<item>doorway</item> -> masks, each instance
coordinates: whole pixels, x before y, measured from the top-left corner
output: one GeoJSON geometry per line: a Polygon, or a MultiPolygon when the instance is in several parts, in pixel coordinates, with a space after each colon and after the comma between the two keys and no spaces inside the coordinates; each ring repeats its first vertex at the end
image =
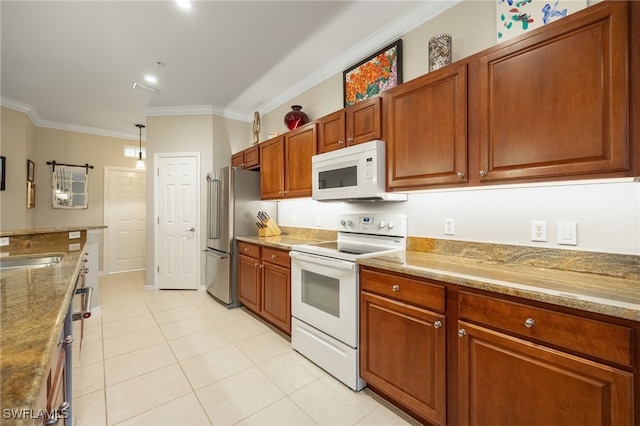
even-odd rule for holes
{"type": "Polygon", "coordinates": [[[199,282],[201,256],[199,238],[200,185],[199,178],[200,159],[197,153],[169,153],[165,154],[156,154],[154,162],[156,170],[154,174],[155,201],[155,263],[155,286],[160,289],[190,289],[197,290],[199,282]]]}
{"type": "Polygon", "coordinates": [[[104,209],[105,223],[107,227],[105,234],[106,273],[110,274],[145,269],[147,256],[146,241],[147,230],[146,211],[146,171],[142,170],[105,166],[105,198],[104,209]]]}

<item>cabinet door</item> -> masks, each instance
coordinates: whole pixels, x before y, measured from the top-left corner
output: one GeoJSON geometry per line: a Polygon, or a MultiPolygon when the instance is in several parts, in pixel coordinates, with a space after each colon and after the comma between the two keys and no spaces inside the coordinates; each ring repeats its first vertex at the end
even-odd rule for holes
{"type": "Polygon", "coordinates": [[[243,168],[248,169],[252,169],[259,168],[260,164],[259,147],[257,146],[253,146],[243,151],[243,161],[244,165],[243,168]]]}
{"type": "Polygon", "coordinates": [[[381,127],[382,118],[381,114],[382,104],[382,97],[376,97],[360,102],[345,108],[346,120],[346,146],[354,145],[373,140],[382,138],[382,131],[381,127]]]}
{"type": "Polygon", "coordinates": [[[244,164],[244,157],[242,152],[238,152],[240,153],[233,154],[231,160],[231,166],[233,167],[237,167],[242,168],[244,164]]]}
{"type": "Polygon", "coordinates": [[[467,168],[467,63],[449,66],[411,81],[388,91],[385,100],[388,126],[387,145],[387,188],[392,189],[416,189],[438,184],[450,184],[466,182],[467,168]]]}
{"type": "Polygon", "coordinates": [[[290,269],[270,263],[264,262],[262,282],[263,287],[262,308],[262,316],[283,331],[290,335],[291,334],[290,279],[290,269]]]}
{"type": "Polygon", "coordinates": [[[252,258],[240,254],[238,264],[238,299],[248,308],[256,312],[259,312],[261,303],[260,296],[260,281],[261,277],[260,272],[261,271],[259,259],[252,258]]]}
{"type": "Polygon", "coordinates": [[[269,141],[265,142],[260,145],[260,156],[262,163],[260,176],[261,192],[262,199],[278,199],[284,197],[285,179],[285,165],[284,136],[279,136],[269,141]]]}
{"type": "Polygon", "coordinates": [[[323,117],[318,120],[318,145],[317,149],[318,153],[322,153],[327,152],[341,148],[345,146],[346,137],[345,132],[345,110],[343,109],[323,117]]]}
{"type": "Polygon", "coordinates": [[[480,168],[478,173],[483,181],[574,175],[628,170],[629,165],[628,150],[627,49],[627,2],[612,1],[603,3],[550,25],[545,31],[480,58],[480,168]]]}
{"type": "Polygon", "coordinates": [[[312,168],[311,157],[317,153],[317,123],[312,123],[285,134],[286,162],[285,180],[286,198],[297,197],[306,197],[312,195],[312,168]]]}
{"type": "Polygon", "coordinates": [[[430,311],[361,291],[360,308],[360,375],[369,383],[434,424],[444,425],[446,414],[446,369],[444,316],[430,311]]]}
{"type": "Polygon", "coordinates": [[[458,347],[459,389],[459,424],[480,426],[511,425],[526,424],[530,426],[575,425],[588,426],[604,425],[633,426],[633,374],[554,350],[478,326],[459,321],[460,334],[458,347]]]}

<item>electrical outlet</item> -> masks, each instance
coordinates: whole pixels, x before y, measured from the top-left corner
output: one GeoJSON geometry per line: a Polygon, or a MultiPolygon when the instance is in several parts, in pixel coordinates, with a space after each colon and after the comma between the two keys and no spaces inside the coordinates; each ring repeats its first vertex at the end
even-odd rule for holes
{"type": "Polygon", "coordinates": [[[547,240],[547,221],[531,221],[531,241],[546,242],[547,240]]]}
{"type": "Polygon", "coordinates": [[[444,223],[444,234],[447,235],[455,235],[455,222],[453,218],[445,218],[444,223]]]}
{"type": "Polygon", "coordinates": [[[9,237],[1,237],[0,240],[0,246],[8,246],[10,243],[9,237]]]}

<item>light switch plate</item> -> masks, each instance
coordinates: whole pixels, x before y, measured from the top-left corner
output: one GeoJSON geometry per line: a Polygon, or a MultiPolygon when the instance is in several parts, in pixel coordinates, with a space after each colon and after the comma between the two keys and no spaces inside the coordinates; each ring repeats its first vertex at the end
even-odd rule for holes
{"type": "Polygon", "coordinates": [[[69,239],[75,239],[80,238],[81,234],[80,231],[72,231],[70,232],[69,233],[69,239]]]}
{"type": "Polygon", "coordinates": [[[69,251],[75,251],[80,250],[80,243],[71,243],[73,244],[69,244],[69,251]]]}
{"type": "Polygon", "coordinates": [[[577,245],[577,225],[575,221],[560,221],[557,225],[557,239],[558,244],[565,245],[577,245]]]}

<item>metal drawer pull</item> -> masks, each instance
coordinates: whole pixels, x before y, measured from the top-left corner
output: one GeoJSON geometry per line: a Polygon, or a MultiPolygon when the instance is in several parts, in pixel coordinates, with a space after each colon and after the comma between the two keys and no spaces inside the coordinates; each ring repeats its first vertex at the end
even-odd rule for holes
{"type": "Polygon", "coordinates": [[[440,321],[435,321],[434,324],[434,328],[438,329],[442,327],[442,322],[440,321]]]}
{"type": "Polygon", "coordinates": [[[244,248],[244,252],[249,252],[250,250],[250,248],[246,247],[244,248]]]}
{"type": "Polygon", "coordinates": [[[396,292],[397,290],[398,292],[400,288],[399,285],[395,284],[392,287],[392,291],[396,292]]]}
{"type": "Polygon", "coordinates": [[[466,334],[466,330],[464,329],[459,329],[458,334],[459,337],[464,337],[466,334]]]}
{"type": "Polygon", "coordinates": [[[277,256],[278,255],[272,254],[271,256],[272,260],[275,260],[277,256]]]}
{"type": "Polygon", "coordinates": [[[73,343],[74,339],[75,338],[71,335],[67,335],[63,340],[59,341],[59,345],[67,346],[73,343]]]}
{"type": "Polygon", "coordinates": [[[528,328],[532,328],[535,324],[535,323],[534,319],[530,318],[527,318],[525,321],[525,326],[528,328]]]}

